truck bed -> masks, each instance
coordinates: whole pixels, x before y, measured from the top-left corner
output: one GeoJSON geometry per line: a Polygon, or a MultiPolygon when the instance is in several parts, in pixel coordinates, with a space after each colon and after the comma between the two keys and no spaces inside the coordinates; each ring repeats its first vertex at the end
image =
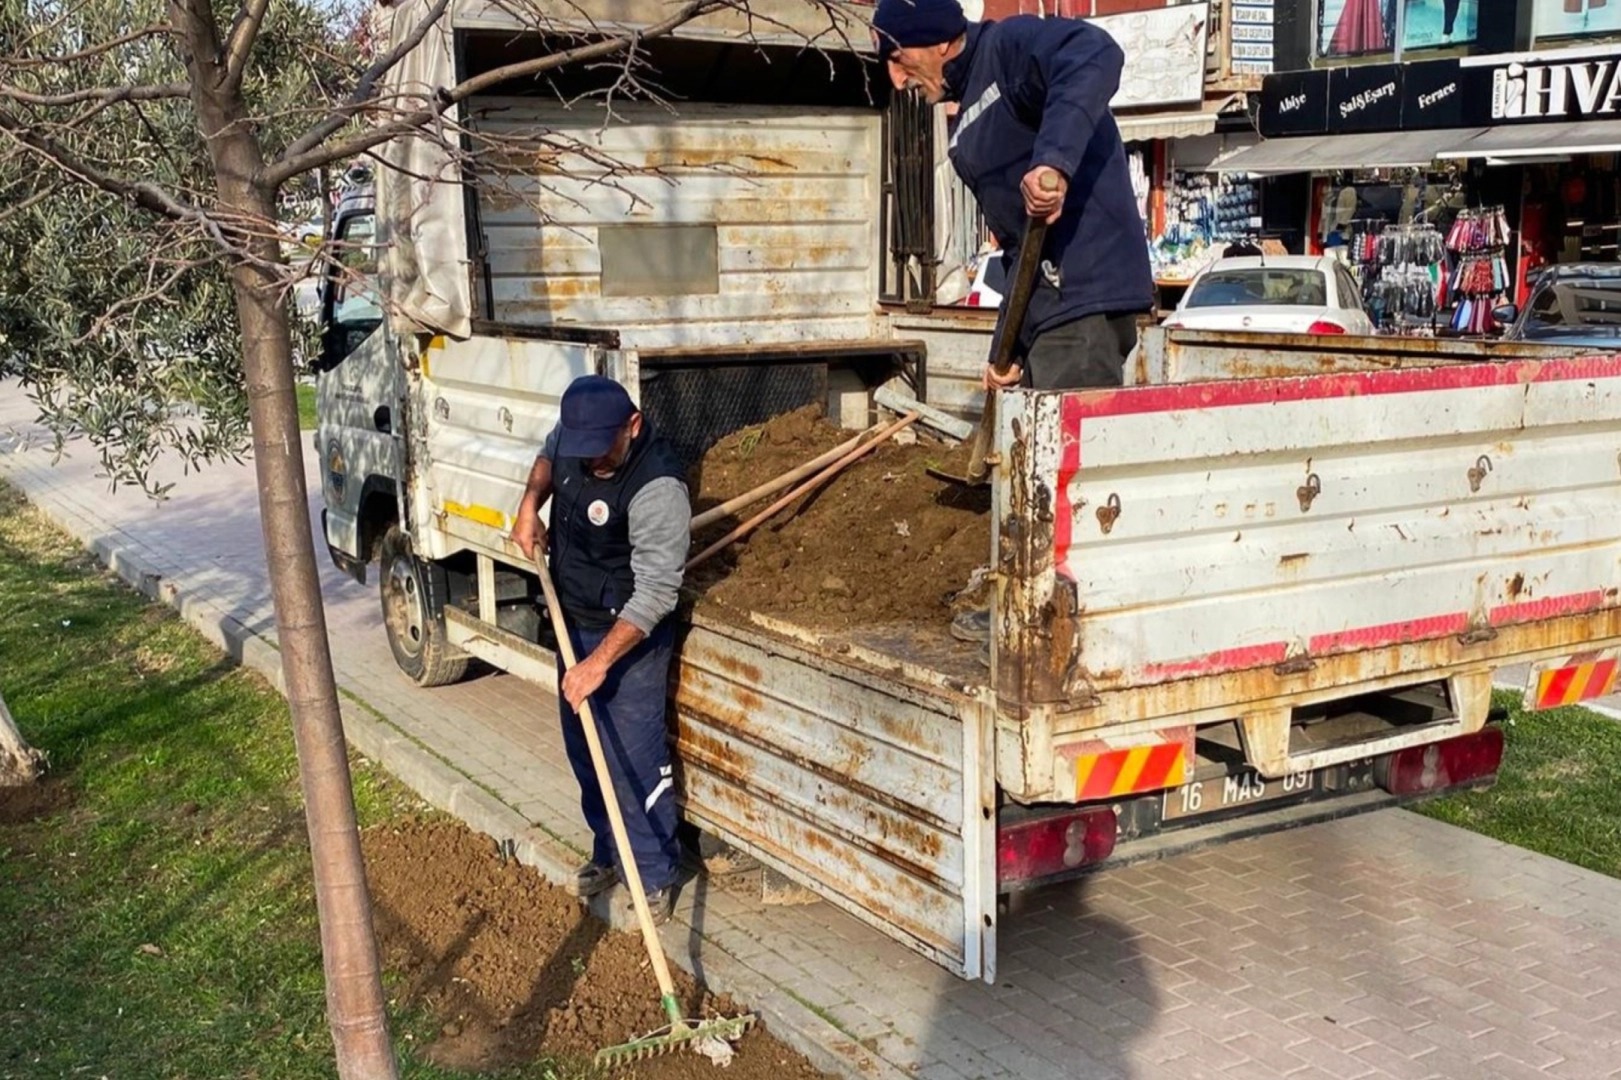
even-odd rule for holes
{"type": "MultiPolygon", "coordinates": [[[[1350,766],[1373,756],[1475,730],[1485,721],[1495,667],[1621,647],[1620,358],[1450,342],[1431,357],[1410,342],[1265,338],[1152,331],[1126,389],[1007,395],[998,419],[992,562],[999,576],[991,673],[940,625],[871,624],[838,633],[702,603],[690,615],[672,696],[687,817],[805,882],[829,899],[962,975],[993,978],[997,921],[997,823],[1005,805],[1081,804],[1075,761],[1097,742],[1183,741],[1192,771],[1218,760],[1211,728],[1225,724],[1231,753],[1268,778],[1350,766]],[[1444,705],[1432,720],[1362,739],[1330,737],[1295,720],[1344,699],[1408,690],[1431,684],[1444,705]]],[[[441,344],[414,389],[413,415],[429,418],[413,460],[422,471],[415,526],[430,557],[477,555],[481,595],[496,596],[496,563],[518,568],[504,538],[521,473],[570,370],[625,367],[547,343],[441,344]]],[[[494,603],[453,615],[457,642],[518,672],[546,678],[550,658],[490,626],[494,603]]],[[[1349,802],[1374,806],[1377,793],[1359,789],[1349,802]]]]}

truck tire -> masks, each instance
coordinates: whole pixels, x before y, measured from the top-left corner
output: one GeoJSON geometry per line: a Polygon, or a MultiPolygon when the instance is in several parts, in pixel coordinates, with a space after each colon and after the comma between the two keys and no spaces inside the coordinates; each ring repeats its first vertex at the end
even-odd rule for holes
{"type": "Polygon", "coordinates": [[[380,597],[386,632],[393,656],[401,670],[421,687],[433,687],[457,682],[465,675],[470,658],[449,643],[441,610],[445,590],[444,571],[415,556],[407,536],[394,524],[386,532],[380,547],[380,597]]]}

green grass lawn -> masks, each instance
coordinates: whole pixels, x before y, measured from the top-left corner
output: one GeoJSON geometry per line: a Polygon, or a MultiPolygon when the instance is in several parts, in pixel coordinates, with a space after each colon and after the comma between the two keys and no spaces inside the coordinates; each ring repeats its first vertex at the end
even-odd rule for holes
{"type": "Polygon", "coordinates": [[[295,384],[298,404],[300,431],[307,431],[315,430],[317,426],[316,399],[315,386],[300,382],[295,384]]]}
{"type": "MultiPolygon", "coordinates": [[[[0,822],[0,1079],[80,1077],[313,1080],[333,1075],[306,840],[288,717],[284,701],[257,676],[236,667],[172,616],[106,576],[91,558],[0,485],[0,689],[29,742],[48,752],[54,809],[30,820],[0,822]]],[[[379,820],[415,803],[376,770],[357,766],[356,791],[363,823],[379,820]]],[[[410,1059],[408,1048],[427,1034],[424,1017],[395,1016],[395,1032],[409,1077],[449,1076],[410,1059]]]]}
{"type": "Polygon", "coordinates": [[[1579,707],[1536,713],[1522,712],[1519,695],[1498,693],[1495,704],[1507,709],[1505,763],[1497,783],[1490,789],[1453,795],[1418,806],[1420,813],[1614,877],[1621,877],[1621,728],[1621,723],[1579,707]]]}

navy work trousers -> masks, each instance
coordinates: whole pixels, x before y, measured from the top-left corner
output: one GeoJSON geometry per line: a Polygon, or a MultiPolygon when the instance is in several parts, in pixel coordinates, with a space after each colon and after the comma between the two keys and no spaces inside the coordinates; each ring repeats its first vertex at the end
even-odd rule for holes
{"type": "MultiPolygon", "coordinates": [[[[612,668],[591,702],[634,857],[645,889],[651,893],[675,884],[679,862],[676,804],[666,714],[673,633],[667,620],[612,668]]],[[[603,866],[619,866],[607,810],[590,755],[580,716],[560,694],[559,703],[565,748],[581,789],[581,810],[594,836],[592,861],[603,866]]],[[[571,626],[571,635],[578,657],[584,660],[608,633],[571,626]]]]}

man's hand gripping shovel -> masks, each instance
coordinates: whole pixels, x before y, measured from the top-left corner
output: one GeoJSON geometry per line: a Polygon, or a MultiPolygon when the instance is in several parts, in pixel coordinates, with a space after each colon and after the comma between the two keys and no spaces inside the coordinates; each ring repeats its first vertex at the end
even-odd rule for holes
{"type": "MultiPolygon", "coordinates": [[[[1039,271],[1047,225],[1045,218],[1031,216],[1027,221],[1020,245],[1011,288],[1005,298],[992,350],[991,367],[995,376],[1004,377],[1012,366],[1014,351],[1029,305],[1039,271]]],[[[930,468],[928,472],[940,479],[976,487],[988,484],[991,464],[990,455],[996,424],[997,390],[993,385],[987,391],[980,424],[972,440],[966,475],[960,476],[930,468]]],[[[1041,178],[1043,191],[1055,191],[1058,187],[1058,176],[1048,171],[1041,178]]]]}

